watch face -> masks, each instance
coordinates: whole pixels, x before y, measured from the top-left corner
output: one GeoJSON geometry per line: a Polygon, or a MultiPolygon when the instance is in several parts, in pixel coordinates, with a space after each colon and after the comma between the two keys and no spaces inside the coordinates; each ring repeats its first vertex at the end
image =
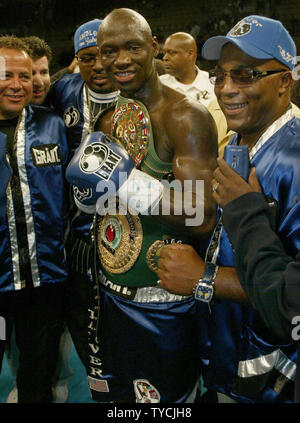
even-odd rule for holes
{"type": "Polygon", "coordinates": [[[200,282],[197,286],[195,292],[195,299],[205,302],[209,303],[211,300],[213,296],[214,290],[213,285],[210,285],[204,282],[202,283],[200,282]]]}

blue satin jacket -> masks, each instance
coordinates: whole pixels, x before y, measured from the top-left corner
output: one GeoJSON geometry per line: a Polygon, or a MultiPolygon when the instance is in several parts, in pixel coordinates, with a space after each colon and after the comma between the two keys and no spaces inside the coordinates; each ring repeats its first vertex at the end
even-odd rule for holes
{"type": "Polygon", "coordinates": [[[0,178],[1,182],[0,187],[0,223],[1,225],[6,218],[6,206],[7,202],[6,193],[7,188],[10,177],[11,177],[12,171],[7,161],[6,156],[6,135],[0,132],[0,178]]]}
{"type": "Polygon", "coordinates": [[[67,279],[67,273],[65,259],[64,239],[67,221],[67,213],[65,183],[64,173],[67,162],[68,149],[65,128],[63,120],[48,108],[35,106],[27,106],[23,111],[16,130],[16,154],[17,160],[14,165],[14,174],[11,178],[6,191],[7,195],[6,214],[0,223],[0,255],[1,259],[0,276],[0,292],[18,290],[24,288],[30,278],[34,287],[46,284],[60,283],[67,279]]]}
{"type": "MultiPolygon", "coordinates": [[[[265,402],[293,402],[293,387],[291,382],[295,377],[297,354],[297,345],[291,340],[290,344],[278,345],[258,315],[252,307],[230,301],[216,300],[211,315],[203,305],[199,305],[202,321],[199,328],[201,341],[200,346],[204,369],[204,381],[206,387],[230,396],[237,401],[254,403],[265,402]],[[206,321],[207,325],[202,324],[206,321]]],[[[295,256],[300,247],[300,120],[291,116],[288,120],[276,131],[268,137],[261,147],[254,155],[251,161],[254,166],[263,191],[267,197],[276,200],[278,208],[277,225],[277,231],[289,255],[295,256]]],[[[234,267],[234,254],[226,233],[223,227],[220,244],[220,250],[217,260],[218,265],[234,267]]],[[[230,144],[237,144],[239,138],[237,134],[230,139],[230,144]]]]}
{"type": "MultiPolygon", "coordinates": [[[[49,95],[49,99],[52,105],[55,109],[64,119],[67,130],[67,135],[69,150],[69,161],[73,156],[75,151],[85,137],[89,132],[91,121],[88,97],[85,88],[85,84],[79,73],[75,74],[66,75],[53,83],[49,95]]],[[[90,240],[90,229],[94,216],[80,211],[76,209],[72,217],[71,228],[71,232],[77,237],[87,242],[90,240]]],[[[114,103],[116,95],[112,93],[112,97],[107,99],[107,103],[114,103]]]]}
{"type": "Polygon", "coordinates": [[[53,83],[49,95],[49,99],[51,104],[59,115],[63,117],[65,123],[69,148],[69,156],[72,157],[74,152],[81,142],[84,137],[88,134],[90,123],[88,100],[85,95],[84,90],[85,85],[79,73],[64,76],[53,83]]]}

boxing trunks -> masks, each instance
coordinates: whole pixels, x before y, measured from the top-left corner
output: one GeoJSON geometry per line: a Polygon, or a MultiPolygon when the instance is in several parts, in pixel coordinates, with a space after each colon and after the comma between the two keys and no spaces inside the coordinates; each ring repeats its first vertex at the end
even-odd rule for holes
{"type": "MultiPolygon", "coordinates": [[[[193,296],[184,297],[171,294],[157,286],[157,276],[155,272],[157,256],[162,245],[172,242],[189,242],[186,237],[159,223],[152,216],[140,215],[108,215],[97,217],[95,223],[96,260],[101,256],[100,266],[102,271],[95,299],[95,307],[90,309],[89,344],[90,363],[88,380],[93,399],[100,402],[145,402],[149,403],[193,401],[199,372],[198,366],[196,332],[196,309],[193,296]],[[133,238],[136,244],[130,247],[127,240],[133,238]]],[[[152,135],[151,124],[145,107],[137,102],[133,102],[148,120],[150,137],[148,146],[144,146],[135,154],[139,161],[146,149],[146,153],[140,162],[140,168],[158,179],[172,173],[172,164],[162,162],[156,154],[152,135]]],[[[117,107],[116,114],[122,105],[128,105],[128,100],[120,97],[117,107]]]]}

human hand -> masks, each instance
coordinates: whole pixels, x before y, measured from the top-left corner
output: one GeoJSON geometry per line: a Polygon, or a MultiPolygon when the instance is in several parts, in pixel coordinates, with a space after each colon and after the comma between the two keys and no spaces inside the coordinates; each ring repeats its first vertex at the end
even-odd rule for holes
{"type": "Polygon", "coordinates": [[[252,168],[249,177],[248,182],[241,177],[228,165],[224,159],[218,157],[218,168],[214,171],[212,180],[213,194],[212,194],[217,203],[223,208],[230,202],[239,197],[249,192],[261,192],[261,188],[255,172],[255,168],[252,168]]]}
{"type": "Polygon", "coordinates": [[[68,67],[70,73],[74,73],[75,70],[78,63],[77,57],[74,57],[72,61],[68,67]]]}
{"type": "Polygon", "coordinates": [[[163,247],[160,252],[160,257],[158,261],[158,267],[157,274],[160,280],[160,286],[170,292],[181,295],[192,295],[194,287],[202,276],[204,272],[205,264],[204,262],[194,249],[194,248],[186,244],[178,244],[176,243],[163,247]]]}

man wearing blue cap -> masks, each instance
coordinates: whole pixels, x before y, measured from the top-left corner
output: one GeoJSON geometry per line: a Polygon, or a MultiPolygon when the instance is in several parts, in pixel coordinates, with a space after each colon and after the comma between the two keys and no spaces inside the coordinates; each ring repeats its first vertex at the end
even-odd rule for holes
{"type": "MultiPolygon", "coordinates": [[[[290,92],[296,47],[290,35],[279,21],[259,16],[249,16],[240,21],[226,36],[213,37],[204,44],[202,53],[207,60],[218,60],[217,67],[210,72],[211,81],[215,86],[215,94],[227,121],[228,128],[236,132],[228,144],[235,145],[248,145],[251,165],[255,167],[260,184],[273,214],[273,224],[288,254],[294,258],[300,247],[300,173],[298,164],[300,152],[300,122],[293,114],[290,101],[290,92]]],[[[217,392],[219,402],[293,402],[293,381],[296,373],[297,347],[290,337],[284,345],[265,324],[255,309],[249,306],[247,297],[241,288],[235,269],[235,255],[222,224],[222,209],[219,208],[219,220],[207,251],[205,264],[191,247],[185,245],[165,247],[160,256],[158,275],[164,288],[176,293],[194,291],[204,318],[203,305],[207,307],[206,314],[207,328],[202,321],[201,330],[202,355],[204,366],[204,383],[207,388],[217,392]],[[205,287],[207,296],[200,295],[205,287]]],[[[213,180],[212,191],[218,193],[219,183],[213,180]]]]}
{"type": "MultiPolygon", "coordinates": [[[[67,134],[70,151],[70,159],[74,152],[88,133],[93,131],[94,126],[100,117],[104,116],[107,110],[114,106],[118,92],[113,90],[112,86],[105,73],[99,59],[97,44],[97,32],[102,20],[94,19],[79,26],[74,35],[74,51],[79,65],[80,73],[66,75],[53,84],[50,91],[50,100],[55,109],[64,119],[67,130],[67,134]]],[[[87,328],[86,318],[88,297],[88,289],[91,284],[91,268],[92,252],[90,242],[90,229],[92,224],[93,216],[80,211],[73,204],[71,214],[72,215],[69,242],[70,279],[66,296],[68,325],[71,334],[77,351],[83,364],[87,367],[87,340],[86,336],[87,328]]]]}

